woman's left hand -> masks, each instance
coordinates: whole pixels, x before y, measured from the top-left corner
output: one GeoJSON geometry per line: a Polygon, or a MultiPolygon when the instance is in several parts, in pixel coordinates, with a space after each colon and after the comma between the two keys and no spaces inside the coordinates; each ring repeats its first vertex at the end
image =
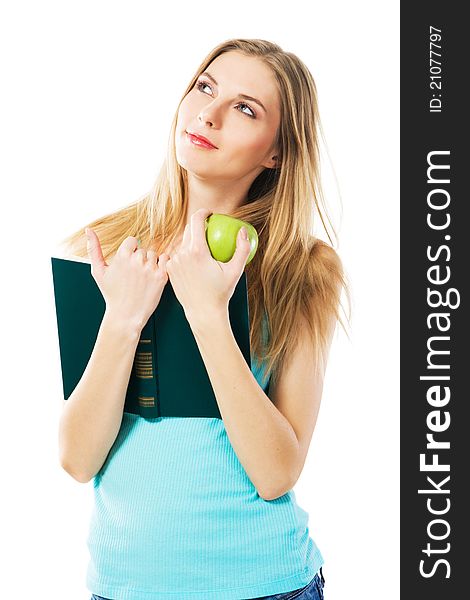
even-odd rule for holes
{"type": "Polygon", "coordinates": [[[166,269],[173,289],[177,298],[183,307],[186,316],[190,324],[195,320],[199,322],[209,319],[215,314],[228,314],[228,303],[244,270],[247,259],[251,249],[250,242],[241,237],[241,228],[238,234],[235,252],[231,260],[225,263],[214,259],[211,254],[206,238],[205,227],[205,220],[213,211],[203,208],[194,213],[185,228],[181,244],[178,250],[172,254],[166,264],[166,269]]]}

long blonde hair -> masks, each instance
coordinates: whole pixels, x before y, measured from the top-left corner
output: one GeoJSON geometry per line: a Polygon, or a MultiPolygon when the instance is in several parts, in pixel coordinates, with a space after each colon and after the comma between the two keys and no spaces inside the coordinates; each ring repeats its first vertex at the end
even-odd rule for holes
{"type": "MultiPolygon", "coordinates": [[[[298,57],[274,43],[259,39],[231,39],[216,46],[201,63],[183,95],[181,102],[213,60],[224,52],[235,51],[258,58],[271,68],[279,88],[281,103],[281,118],[276,140],[278,148],[278,166],[274,169],[267,168],[254,180],[244,204],[233,211],[231,216],[251,223],[258,232],[259,242],[255,256],[245,268],[247,278],[252,356],[263,358],[266,362],[265,374],[274,383],[297,345],[301,314],[305,317],[313,349],[315,368],[325,368],[329,323],[333,317],[344,327],[339,311],[343,288],[350,307],[350,297],[343,267],[326,226],[323,194],[320,182],[319,137],[322,133],[319,117],[315,82],[309,70],[298,57]],[[317,213],[332,245],[313,235],[313,226],[317,213]]],[[[87,225],[96,231],[101,243],[105,260],[113,255],[127,236],[139,237],[144,248],[154,248],[159,255],[181,233],[185,222],[187,190],[187,171],[176,162],[175,133],[179,104],[171,126],[166,156],[152,189],[137,201],[119,210],[96,219],[87,225]]],[[[63,240],[71,255],[87,257],[86,239],[83,228],[63,240]]]]}

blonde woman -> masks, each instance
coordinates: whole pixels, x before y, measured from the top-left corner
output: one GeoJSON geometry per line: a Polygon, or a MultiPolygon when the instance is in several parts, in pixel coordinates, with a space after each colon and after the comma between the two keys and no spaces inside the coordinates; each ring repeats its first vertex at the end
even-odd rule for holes
{"type": "Polygon", "coordinates": [[[87,572],[87,585],[93,600],[235,600],[259,598],[308,600],[323,598],[323,556],[308,531],[308,514],[296,502],[293,488],[302,471],[318,415],[328,352],[337,321],[342,290],[349,296],[341,261],[332,246],[312,235],[314,219],[325,220],[319,178],[319,120],[315,84],[309,70],[295,55],[270,42],[257,39],[233,39],[219,45],[204,59],[183,95],[172,124],[167,155],[152,192],[130,206],[89,223],[87,240],[82,229],[65,240],[70,255],[89,257],[93,274],[106,302],[106,310],[86,371],[62,410],[59,434],[61,466],[79,482],[93,481],[95,501],[87,542],[91,558],[87,572]],[[125,395],[140,332],[157,305],[168,280],[183,307],[211,381],[222,418],[143,418],[123,411],[125,395]],[[251,247],[240,230],[235,254],[227,264],[213,259],[206,243],[204,221],[212,213],[228,214],[253,224],[259,235],[259,247],[252,261],[245,265],[251,247]],[[252,363],[251,371],[234,339],[228,316],[228,302],[243,271],[247,275],[252,363]]]}

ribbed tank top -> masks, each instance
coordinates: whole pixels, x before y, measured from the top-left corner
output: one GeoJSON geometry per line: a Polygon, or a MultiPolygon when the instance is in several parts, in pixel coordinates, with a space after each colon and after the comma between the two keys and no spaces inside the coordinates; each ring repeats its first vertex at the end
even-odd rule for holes
{"type": "MultiPolygon", "coordinates": [[[[94,502],[87,539],[90,556],[85,583],[90,592],[114,600],[242,600],[291,591],[309,583],[324,562],[320,551],[308,533],[308,513],[297,504],[293,489],[275,500],[267,501],[260,497],[235,453],[227,435],[222,419],[201,417],[163,417],[148,419],[124,411],[120,430],[104,464],[93,480],[94,502]]],[[[265,392],[270,379],[262,380],[266,367],[253,356],[251,371],[265,392]]]]}

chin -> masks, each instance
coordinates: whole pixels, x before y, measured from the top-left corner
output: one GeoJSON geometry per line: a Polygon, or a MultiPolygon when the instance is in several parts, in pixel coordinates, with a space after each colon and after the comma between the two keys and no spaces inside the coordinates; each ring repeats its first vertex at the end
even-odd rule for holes
{"type": "Polygon", "coordinates": [[[188,157],[186,152],[181,153],[177,151],[176,156],[177,161],[181,168],[185,169],[188,172],[196,176],[205,177],[213,174],[213,169],[210,164],[202,164],[201,160],[196,160],[192,157],[188,157]]]}

